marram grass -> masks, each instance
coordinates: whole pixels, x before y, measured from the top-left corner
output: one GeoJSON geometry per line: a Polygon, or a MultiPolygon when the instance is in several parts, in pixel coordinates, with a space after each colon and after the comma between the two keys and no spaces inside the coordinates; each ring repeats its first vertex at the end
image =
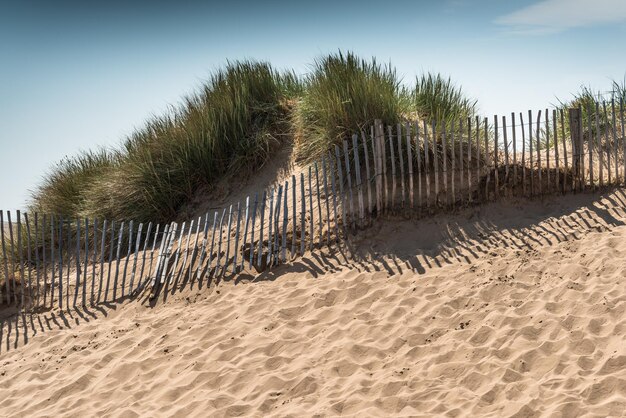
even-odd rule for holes
{"type": "Polygon", "coordinates": [[[268,63],[242,61],[227,64],[225,68],[215,72],[196,94],[185,98],[182,106],[161,117],[154,117],[127,139],[114,164],[89,157],[85,165],[85,155],[63,162],[56,168],[33,195],[33,207],[68,216],[95,216],[111,219],[134,219],[138,221],[165,221],[173,219],[180,208],[189,201],[201,186],[210,186],[222,177],[235,173],[251,173],[268,159],[272,151],[285,137],[289,131],[288,110],[291,96],[301,90],[299,80],[292,73],[275,71],[268,63]]]}
{"type": "Polygon", "coordinates": [[[419,77],[417,77],[415,87],[412,93],[412,100],[419,119],[425,120],[430,123],[434,122],[439,126],[443,124],[450,126],[454,123],[460,120],[465,120],[469,117],[475,116],[477,104],[477,101],[466,96],[462,89],[454,84],[450,78],[445,78],[439,74],[428,73],[419,77]]]}
{"type": "Polygon", "coordinates": [[[370,61],[364,60],[349,52],[345,55],[340,52],[315,60],[312,71],[305,81],[305,90],[294,111],[293,120],[297,158],[306,161],[312,161],[319,158],[336,144],[341,145],[342,141],[364,128],[373,124],[375,119],[381,119],[384,124],[394,124],[401,120],[402,116],[408,109],[398,77],[394,68],[389,65],[379,64],[373,57],[370,61]]]}
{"type": "Polygon", "coordinates": [[[33,195],[31,209],[72,218],[97,217],[101,219],[165,222],[176,218],[201,190],[210,190],[217,182],[227,178],[254,173],[284,141],[294,141],[296,157],[307,162],[316,160],[356,132],[368,127],[377,119],[388,125],[418,117],[423,120],[441,122],[473,115],[476,101],[469,99],[448,79],[431,74],[419,78],[414,88],[403,87],[393,66],[380,64],[374,59],[364,60],[351,53],[338,52],[316,59],[309,75],[301,79],[291,72],[274,70],[268,62],[235,61],[214,72],[196,93],[184,98],[182,104],[163,115],[153,117],[126,139],[120,150],[89,152],[61,161],[45,178],[33,195]]]}

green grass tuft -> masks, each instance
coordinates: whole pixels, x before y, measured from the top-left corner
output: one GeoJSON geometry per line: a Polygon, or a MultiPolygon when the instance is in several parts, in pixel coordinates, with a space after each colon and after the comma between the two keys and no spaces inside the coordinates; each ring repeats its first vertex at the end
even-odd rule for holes
{"type": "Polygon", "coordinates": [[[166,221],[174,218],[181,206],[190,201],[200,186],[210,187],[218,180],[233,173],[251,173],[268,159],[272,151],[289,132],[288,115],[290,99],[301,91],[301,83],[293,73],[281,73],[273,69],[267,62],[237,61],[214,73],[197,94],[185,98],[182,105],[165,116],[153,118],[126,140],[122,152],[113,159],[107,154],[86,154],[63,162],[57,166],[33,196],[34,206],[47,212],[58,213],[68,216],[95,216],[111,219],[133,219],[137,221],[166,221]]]}
{"type": "Polygon", "coordinates": [[[306,88],[295,109],[293,120],[295,135],[297,158],[309,162],[320,158],[323,154],[332,149],[334,144],[340,144],[354,133],[373,124],[375,119],[380,119],[386,124],[394,124],[401,120],[402,114],[407,108],[402,99],[403,93],[395,69],[389,65],[380,65],[374,58],[370,61],[363,60],[350,52],[346,54],[339,52],[321,58],[315,61],[312,72],[305,80],[306,88]]]}
{"type": "Polygon", "coordinates": [[[74,157],[66,157],[53,167],[33,195],[33,202],[32,209],[39,212],[59,214],[67,217],[72,216],[77,217],[88,212],[85,202],[85,196],[87,192],[98,178],[114,168],[119,162],[120,154],[102,149],[100,150],[83,152],[74,157]]]}
{"type": "Polygon", "coordinates": [[[460,87],[458,87],[452,82],[450,78],[445,78],[440,74],[435,74],[430,73],[417,77],[415,87],[413,91],[412,99],[419,118],[427,121],[430,123],[434,122],[440,127],[444,122],[448,127],[453,123],[458,123],[459,120],[464,120],[475,115],[477,106],[477,101],[466,96],[460,87]]]}

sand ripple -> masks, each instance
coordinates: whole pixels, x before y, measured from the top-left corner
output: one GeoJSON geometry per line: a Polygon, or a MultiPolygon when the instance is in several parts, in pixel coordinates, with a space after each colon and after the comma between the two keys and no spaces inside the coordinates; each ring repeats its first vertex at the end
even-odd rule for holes
{"type": "Polygon", "coordinates": [[[5,416],[268,416],[563,416],[623,416],[626,406],[626,233],[623,192],[618,191],[602,197],[588,195],[568,197],[546,203],[500,204],[421,222],[392,221],[359,235],[348,261],[337,249],[287,265],[250,283],[223,283],[211,288],[184,292],[153,308],[130,302],[76,325],[71,322],[31,336],[27,343],[14,344],[15,336],[4,323],[0,368],[0,415],[5,416]]]}

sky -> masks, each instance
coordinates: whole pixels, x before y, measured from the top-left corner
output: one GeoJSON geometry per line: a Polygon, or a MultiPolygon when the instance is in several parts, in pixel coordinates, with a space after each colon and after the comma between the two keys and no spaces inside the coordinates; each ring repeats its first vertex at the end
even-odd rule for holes
{"type": "Polygon", "coordinates": [[[0,209],[26,209],[30,195],[55,163],[82,150],[119,146],[120,142],[152,115],[161,114],[199,86],[211,73],[229,60],[250,59],[270,61],[275,67],[293,69],[299,74],[306,74],[315,59],[327,53],[350,50],[365,58],[374,56],[380,61],[393,64],[405,83],[412,84],[415,77],[431,70],[451,77],[468,95],[478,100],[480,114],[489,116],[549,107],[586,85],[605,92],[611,88],[611,80],[623,80],[626,75],[626,55],[622,53],[626,32],[626,0],[522,0],[304,1],[134,1],[110,0],[105,2],[26,0],[0,1],[0,209]]]}

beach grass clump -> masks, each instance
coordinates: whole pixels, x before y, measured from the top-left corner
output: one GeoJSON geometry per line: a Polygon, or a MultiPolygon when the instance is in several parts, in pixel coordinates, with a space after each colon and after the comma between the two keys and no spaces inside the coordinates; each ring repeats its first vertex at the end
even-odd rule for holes
{"type": "Polygon", "coordinates": [[[193,197],[195,192],[202,186],[210,187],[225,176],[250,174],[268,159],[272,151],[289,132],[288,113],[291,98],[301,90],[301,84],[293,73],[276,71],[267,62],[235,61],[214,72],[198,92],[185,98],[182,104],[164,116],[154,117],[127,139],[115,164],[104,164],[101,170],[91,170],[80,176],[74,174],[82,170],[82,159],[64,162],[54,170],[34,196],[35,205],[49,212],[61,213],[73,216],[80,214],[111,219],[133,219],[139,221],[166,221],[175,218],[178,210],[193,197]],[[75,177],[72,182],[62,180],[75,177]]]}
{"type": "Polygon", "coordinates": [[[349,139],[352,134],[372,125],[375,119],[381,119],[384,124],[394,124],[401,120],[403,114],[407,109],[399,79],[394,68],[390,65],[379,64],[373,57],[370,61],[362,59],[350,52],[346,53],[338,52],[315,60],[311,73],[305,79],[305,91],[295,107],[293,118],[295,142],[297,157],[301,160],[309,162],[317,159],[332,149],[335,144],[341,145],[343,139],[349,139]]]}
{"type": "MultiPolygon", "coordinates": [[[[583,136],[584,140],[588,140],[592,137],[603,136],[607,136],[607,133],[612,131],[614,127],[614,122],[616,130],[621,130],[621,114],[626,103],[626,77],[621,81],[613,80],[611,83],[611,91],[604,95],[601,90],[596,90],[589,86],[582,85],[577,92],[573,93],[571,99],[567,100],[557,99],[559,108],[563,109],[565,113],[563,120],[563,127],[566,133],[566,137],[570,135],[569,116],[568,118],[567,109],[572,108],[581,108],[583,136]]],[[[561,129],[561,122],[559,118],[558,122],[558,129],[561,129]]]]}
{"type": "Polygon", "coordinates": [[[43,181],[33,193],[32,206],[33,211],[37,211],[45,213],[51,213],[68,217],[79,217],[89,212],[85,204],[85,197],[88,191],[97,179],[115,167],[119,162],[120,155],[116,152],[101,149],[96,151],[84,151],[73,157],[66,157],[54,166],[43,179],[43,181]]]}
{"type": "Polygon", "coordinates": [[[477,101],[469,97],[463,92],[462,88],[453,83],[450,77],[446,78],[439,74],[428,73],[417,77],[412,96],[413,104],[419,119],[425,120],[429,123],[435,122],[437,126],[457,124],[459,120],[465,120],[469,117],[473,117],[476,113],[477,107],[477,101]]]}
{"type": "Polygon", "coordinates": [[[622,105],[626,106],[626,75],[621,81],[613,80],[612,83],[612,94],[616,103],[622,105]]]}

